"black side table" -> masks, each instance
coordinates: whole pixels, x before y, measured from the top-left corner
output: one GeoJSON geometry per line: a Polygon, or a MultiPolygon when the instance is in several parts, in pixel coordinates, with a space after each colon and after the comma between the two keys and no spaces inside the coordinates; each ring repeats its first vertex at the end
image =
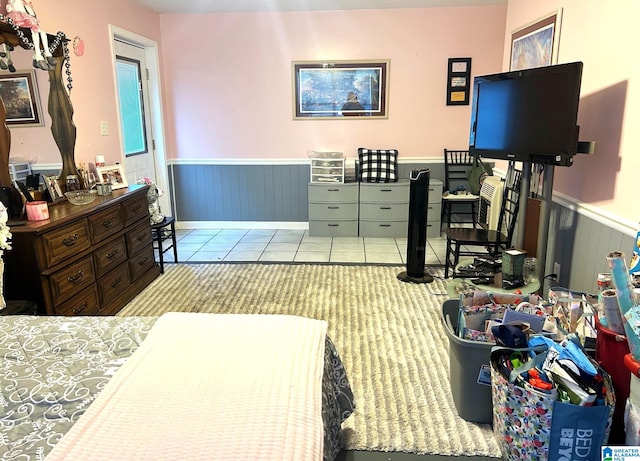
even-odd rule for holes
{"type": "Polygon", "coordinates": [[[0,315],[37,315],[37,305],[33,302],[24,300],[12,301],[7,300],[6,303],[7,304],[6,308],[0,310],[0,315]]]}

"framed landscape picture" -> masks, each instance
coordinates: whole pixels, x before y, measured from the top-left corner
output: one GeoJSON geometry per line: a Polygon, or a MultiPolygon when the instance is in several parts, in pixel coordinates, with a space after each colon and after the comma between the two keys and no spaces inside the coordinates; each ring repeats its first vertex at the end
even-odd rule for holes
{"type": "Polygon", "coordinates": [[[552,65],[557,63],[559,43],[560,30],[562,15],[562,7],[556,11],[543,17],[512,32],[510,64],[510,70],[514,71],[539,67],[552,65]]]}
{"type": "Polygon", "coordinates": [[[12,73],[4,73],[0,74],[0,97],[4,104],[6,112],[6,124],[9,126],[43,126],[44,122],[41,116],[40,99],[39,93],[37,87],[37,79],[33,70],[27,71],[20,71],[12,73]]]}
{"type": "Polygon", "coordinates": [[[387,101],[389,60],[378,61],[300,61],[292,63],[293,95],[293,113],[294,119],[379,118],[387,118],[387,101]]]}

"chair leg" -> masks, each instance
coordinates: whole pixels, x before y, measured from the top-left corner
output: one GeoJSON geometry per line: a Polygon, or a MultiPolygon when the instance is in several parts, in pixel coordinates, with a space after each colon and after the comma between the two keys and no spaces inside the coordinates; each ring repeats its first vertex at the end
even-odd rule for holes
{"type": "Polygon", "coordinates": [[[176,242],[175,223],[172,223],[171,226],[172,238],[172,242],[174,258],[174,263],[178,263],[177,245],[176,242]]]}
{"type": "Polygon", "coordinates": [[[163,274],[164,272],[164,259],[163,254],[164,252],[162,246],[162,229],[160,229],[162,228],[156,229],[156,240],[158,245],[159,259],[160,273],[163,274]]]}
{"type": "Polygon", "coordinates": [[[460,247],[461,245],[459,241],[456,241],[455,244],[454,259],[453,266],[453,270],[455,273],[455,269],[459,263],[460,251],[460,247]]]}
{"type": "Polygon", "coordinates": [[[450,238],[447,238],[446,250],[445,261],[445,278],[448,278],[449,274],[450,260],[451,246],[451,242],[450,238]]]}
{"type": "Polygon", "coordinates": [[[476,211],[476,202],[474,201],[472,202],[471,203],[471,212],[473,228],[475,229],[476,227],[476,220],[477,222],[476,216],[477,218],[476,211]]]}

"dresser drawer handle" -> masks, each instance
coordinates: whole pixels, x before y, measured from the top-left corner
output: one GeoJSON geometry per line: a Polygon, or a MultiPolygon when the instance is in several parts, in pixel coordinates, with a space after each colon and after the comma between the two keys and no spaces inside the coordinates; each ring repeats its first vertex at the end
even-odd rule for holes
{"type": "Polygon", "coordinates": [[[150,258],[146,257],[145,258],[139,261],[138,264],[140,266],[144,266],[147,262],[149,259],[150,258]]]}
{"type": "Polygon", "coordinates": [[[77,315],[83,312],[88,306],[88,302],[86,301],[81,304],[81,305],[74,309],[73,308],[73,312],[76,316],[77,315]]]}
{"type": "Polygon", "coordinates": [[[381,192],[392,192],[392,189],[380,189],[381,192]]]}
{"type": "Polygon", "coordinates": [[[138,234],[138,237],[137,235],[136,239],[138,242],[142,242],[146,238],[148,234],[145,232],[138,234]]]}
{"type": "Polygon", "coordinates": [[[330,192],[339,192],[339,189],[327,189],[329,193],[330,192]]]}
{"type": "Polygon", "coordinates": [[[327,208],[331,210],[336,210],[340,208],[339,206],[328,206],[327,208]]]}
{"type": "Polygon", "coordinates": [[[120,284],[122,281],[122,277],[119,277],[111,283],[111,287],[113,288],[117,288],[120,284]]]}
{"type": "Polygon", "coordinates": [[[103,227],[107,228],[111,226],[113,223],[113,218],[111,218],[104,220],[102,223],[103,227]]]}
{"type": "Polygon", "coordinates": [[[141,209],[141,205],[140,204],[136,204],[136,205],[132,207],[132,211],[135,213],[136,213],[141,209]]]}
{"type": "Polygon", "coordinates": [[[339,224],[328,224],[328,227],[339,227],[339,224]]]}
{"type": "Polygon", "coordinates": [[[383,207],[382,205],[380,208],[382,210],[391,210],[392,208],[388,206],[383,207]]]}
{"type": "Polygon", "coordinates": [[[389,224],[380,224],[379,227],[386,227],[388,228],[392,226],[389,224]]]}
{"type": "Polygon", "coordinates": [[[106,254],[105,257],[110,260],[117,256],[119,252],[117,249],[114,250],[106,254]]]}
{"type": "Polygon", "coordinates": [[[82,280],[84,276],[84,270],[80,270],[75,273],[76,274],[71,275],[67,278],[68,282],[72,283],[76,283],[82,280]]]}
{"type": "Polygon", "coordinates": [[[72,236],[64,239],[62,241],[63,245],[67,246],[68,247],[73,246],[78,241],[79,237],[79,236],[77,233],[72,236]]]}

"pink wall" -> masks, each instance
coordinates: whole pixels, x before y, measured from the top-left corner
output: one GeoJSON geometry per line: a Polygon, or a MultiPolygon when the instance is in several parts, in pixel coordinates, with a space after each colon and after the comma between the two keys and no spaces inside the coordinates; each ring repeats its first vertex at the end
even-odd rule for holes
{"type": "Polygon", "coordinates": [[[445,106],[445,95],[448,57],[473,57],[472,74],[496,72],[501,68],[506,10],[504,6],[485,7],[405,9],[239,14],[161,15],[168,156],[175,159],[305,159],[309,150],[337,150],[354,157],[358,146],[399,148],[400,157],[442,157],[442,147],[463,148],[468,145],[469,106],[445,106]],[[390,59],[389,118],[385,120],[342,119],[330,120],[292,120],[292,60],[345,60],[349,59],[390,59]]]}
{"type": "Polygon", "coordinates": [[[573,167],[555,169],[554,192],[559,192],[630,222],[637,223],[640,219],[640,208],[637,204],[640,166],[640,69],[637,58],[637,19],[640,15],[640,2],[633,0],[617,0],[605,2],[594,0],[541,0],[533,1],[509,0],[503,66],[507,70],[511,31],[561,7],[563,14],[558,62],[583,61],[584,65],[579,116],[581,131],[580,140],[596,140],[596,151],[594,156],[577,155],[573,167]]]}
{"type": "MultiPolygon", "coordinates": [[[[108,25],[112,24],[160,42],[160,25],[158,16],[138,6],[132,0],[111,0],[107,2],[99,2],[80,0],[36,1],[37,13],[43,28],[52,35],[61,29],[71,41],[77,35],[85,41],[85,54],[81,57],[75,56],[71,50],[71,66],[73,81],[71,98],[74,109],[74,121],[77,128],[76,159],[77,163],[93,161],[95,154],[103,153],[108,163],[120,161],[120,145],[117,133],[117,117],[108,25]],[[107,121],[111,128],[111,136],[101,136],[99,127],[102,120],[107,121]]],[[[37,71],[46,126],[41,128],[11,128],[12,138],[11,159],[24,159],[39,163],[60,163],[60,155],[51,134],[50,118],[47,109],[48,75],[45,71],[37,71]]],[[[22,49],[22,58],[15,57],[20,60],[20,69],[31,69],[30,54],[22,49]]]]}

